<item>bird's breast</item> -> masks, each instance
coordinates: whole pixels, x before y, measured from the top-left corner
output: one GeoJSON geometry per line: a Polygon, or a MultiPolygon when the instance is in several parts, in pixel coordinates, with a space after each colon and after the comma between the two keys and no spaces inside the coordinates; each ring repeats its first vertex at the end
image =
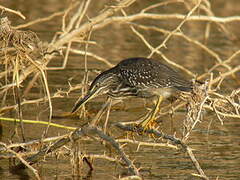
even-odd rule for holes
{"type": "Polygon", "coordinates": [[[146,88],[145,90],[141,90],[143,95],[150,97],[151,96],[163,96],[164,99],[168,98],[174,94],[172,93],[176,93],[174,92],[177,91],[172,88],[166,87],[162,87],[164,88],[146,88]]]}

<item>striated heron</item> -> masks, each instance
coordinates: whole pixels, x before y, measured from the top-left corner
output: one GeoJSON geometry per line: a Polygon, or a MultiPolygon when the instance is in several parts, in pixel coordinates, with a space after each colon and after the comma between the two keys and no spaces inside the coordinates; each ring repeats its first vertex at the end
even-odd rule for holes
{"type": "Polygon", "coordinates": [[[156,96],[158,99],[156,105],[152,111],[141,121],[139,125],[143,127],[144,129],[148,128],[155,119],[155,117],[159,110],[160,104],[163,100],[169,97],[173,94],[178,91],[192,91],[192,83],[186,80],[178,73],[168,66],[157,61],[156,60],[139,57],[122,60],[122,61],[114,67],[110,69],[103,72],[97,76],[91,84],[86,96],[78,100],[72,110],[72,113],[75,113],[80,107],[82,105],[91,99],[99,95],[106,94],[113,98],[118,98],[135,97],[148,98],[156,96]]]}

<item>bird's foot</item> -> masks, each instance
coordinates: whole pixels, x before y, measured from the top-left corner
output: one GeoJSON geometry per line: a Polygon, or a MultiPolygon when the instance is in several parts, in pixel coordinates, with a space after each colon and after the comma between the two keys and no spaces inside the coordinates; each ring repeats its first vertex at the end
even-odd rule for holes
{"type": "Polygon", "coordinates": [[[77,111],[71,114],[73,115],[70,116],[79,118],[82,119],[80,118],[88,119],[92,117],[95,113],[96,112],[92,112],[88,110],[84,109],[84,112],[83,110],[79,111],[77,111]]]}
{"type": "Polygon", "coordinates": [[[143,131],[146,131],[148,129],[154,129],[157,125],[156,121],[155,123],[155,118],[148,118],[150,119],[146,119],[141,122],[137,125],[138,128],[142,128],[143,131]]]}

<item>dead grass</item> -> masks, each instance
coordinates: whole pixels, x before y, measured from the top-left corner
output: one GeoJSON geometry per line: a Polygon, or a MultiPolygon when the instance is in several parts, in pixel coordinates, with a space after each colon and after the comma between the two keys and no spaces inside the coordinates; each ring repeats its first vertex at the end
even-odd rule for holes
{"type": "MultiPolygon", "coordinates": [[[[198,173],[193,175],[205,179],[209,179],[206,175],[194,155],[190,147],[187,146],[188,140],[192,132],[204,118],[205,112],[213,112],[221,123],[224,124],[224,118],[240,118],[240,88],[232,88],[230,92],[224,93],[221,91],[224,87],[224,82],[230,79],[234,81],[239,87],[239,78],[240,64],[235,62],[240,52],[240,49],[225,59],[211,49],[202,41],[194,39],[189,34],[184,34],[181,30],[187,22],[205,22],[206,28],[205,32],[202,32],[206,42],[207,38],[208,39],[212,24],[220,28],[223,34],[230,39],[235,39],[234,35],[225,26],[226,23],[239,21],[240,17],[236,16],[230,17],[216,17],[212,11],[210,2],[207,0],[185,1],[179,0],[171,0],[154,4],[141,10],[137,13],[129,15],[126,10],[131,9],[131,5],[135,3],[135,0],[122,0],[117,3],[104,7],[102,11],[94,17],[88,18],[87,13],[91,0],[80,1],[72,1],[64,11],[55,13],[47,17],[23,24],[17,27],[13,27],[7,17],[0,18],[0,84],[1,82],[0,93],[1,103],[0,114],[3,118],[5,113],[11,110],[15,112],[20,120],[23,143],[9,144],[1,143],[0,151],[3,154],[7,152],[12,155],[4,155],[4,158],[16,158],[21,161],[15,167],[28,167],[34,174],[37,179],[40,179],[39,173],[32,165],[39,161],[52,152],[59,152],[69,150],[66,145],[70,143],[75,144],[70,150],[73,154],[71,160],[73,170],[73,174],[82,174],[79,170],[83,162],[87,163],[91,170],[91,163],[88,157],[97,158],[102,158],[127,166],[130,175],[136,175],[141,178],[139,170],[135,165],[133,159],[125,154],[124,147],[130,144],[137,144],[138,149],[142,146],[151,146],[160,148],[164,147],[171,148],[172,150],[180,148],[187,152],[192,162],[198,173]],[[204,82],[203,84],[196,83],[192,94],[182,95],[183,101],[176,101],[173,107],[168,106],[161,111],[160,116],[172,113],[185,106],[187,107],[186,117],[183,121],[183,138],[181,139],[172,136],[168,136],[156,130],[149,130],[143,134],[151,134],[148,142],[132,138],[137,138],[140,132],[135,132],[128,123],[117,126],[132,135],[122,139],[116,139],[112,136],[107,135],[107,125],[104,126],[104,131],[100,128],[91,125],[79,128],[73,132],[59,137],[46,140],[48,129],[51,124],[52,110],[52,103],[50,99],[69,96],[67,95],[76,89],[81,88],[83,95],[86,91],[88,63],[89,56],[105,64],[110,67],[114,65],[109,60],[89,51],[88,46],[97,43],[91,41],[91,33],[108,25],[117,23],[127,24],[132,31],[150,51],[148,57],[157,56],[161,56],[168,63],[185,72],[194,79],[204,82]],[[174,37],[178,37],[202,50],[215,60],[214,65],[209,68],[207,72],[197,75],[189,69],[168,58],[161,51],[167,48],[169,42],[174,37]],[[66,91],[50,92],[46,74],[46,70],[65,69],[71,53],[80,55],[85,57],[85,68],[86,72],[81,85],[73,87],[69,83],[69,89],[66,91]],[[48,126],[44,131],[38,142],[25,142],[24,121],[21,107],[27,104],[35,104],[39,102],[48,102],[49,108],[49,113],[48,126]],[[57,32],[50,43],[43,44],[34,32],[18,30],[23,27],[25,28],[37,23],[44,23],[57,17],[62,19],[62,23],[61,32],[57,32]],[[105,154],[93,155],[83,154],[76,142],[83,137],[90,137],[102,143],[107,143],[115,149],[115,155],[110,157],[105,154]],[[24,100],[20,89],[27,89],[28,93],[37,79],[42,79],[42,83],[39,88],[44,89],[44,95],[39,99],[31,100],[24,100]],[[143,19],[160,20],[180,20],[180,23],[176,23],[175,29],[171,30],[164,29],[158,26],[149,26],[135,21],[143,19]],[[188,12],[187,14],[161,14],[151,13],[151,11],[164,5],[169,6],[178,3],[182,4],[188,12]],[[147,33],[141,33],[151,31],[165,35],[165,38],[158,46],[154,46],[146,39],[147,33]],[[25,155],[24,160],[20,152],[14,151],[16,147],[24,147],[31,153],[31,144],[40,144],[36,154],[32,155],[25,155]],[[64,57],[62,66],[51,68],[47,67],[50,61],[57,55],[61,54],[63,50],[64,57]],[[12,106],[5,106],[6,98],[12,95],[12,106]],[[72,45],[78,43],[83,49],[77,49],[72,45]],[[166,138],[169,142],[165,143],[161,140],[166,138]],[[24,81],[27,81],[27,85],[23,87],[24,81]],[[115,15],[118,11],[123,15],[115,15]]],[[[106,111],[107,105],[95,116],[93,125],[106,111]]],[[[19,12],[0,6],[0,8],[23,17],[25,17],[19,12]]],[[[107,122],[110,109],[108,109],[106,121],[107,122]]],[[[18,125],[15,131],[17,134],[18,125]]]]}

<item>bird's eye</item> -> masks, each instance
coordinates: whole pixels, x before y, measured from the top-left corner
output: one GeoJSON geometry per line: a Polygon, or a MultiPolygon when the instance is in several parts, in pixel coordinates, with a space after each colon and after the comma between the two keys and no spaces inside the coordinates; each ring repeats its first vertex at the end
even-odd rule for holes
{"type": "Polygon", "coordinates": [[[100,83],[96,83],[95,86],[95,88],[98,88],[100,85],[100,83]]]}

